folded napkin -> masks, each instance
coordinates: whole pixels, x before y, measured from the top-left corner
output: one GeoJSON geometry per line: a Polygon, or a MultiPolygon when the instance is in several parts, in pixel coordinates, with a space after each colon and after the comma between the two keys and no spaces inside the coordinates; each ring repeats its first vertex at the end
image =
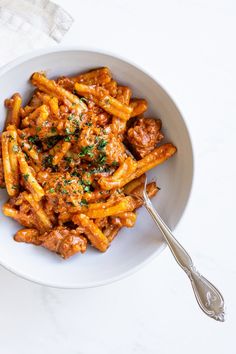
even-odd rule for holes
{"type": "Polygon", "coordinates": [[[24,54],[34,49],[38,49],[49,46],[61,41],[66,32],[69,30],[73,22],[72,18],[63,8],[48,0],[0,0],[0,66],[5,64],[19,56],[24,54]]]}

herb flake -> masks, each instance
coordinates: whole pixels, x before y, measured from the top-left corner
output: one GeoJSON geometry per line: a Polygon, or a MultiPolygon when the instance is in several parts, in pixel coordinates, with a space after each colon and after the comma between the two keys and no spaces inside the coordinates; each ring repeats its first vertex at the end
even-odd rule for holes
{"type": "Polygon", "coordinates": [[[23,177],[25,181],[28,181],[29,175],[30,174],[23,174],[23,177]]]}
{"type": "Polygon", "coordinates": [[[81,147],[81,152],[79,153],[79,157],[85,157],[87,154],[89,157],[93,157],[94,155],[94,153],[92,151],[94,147],[94,145],[87,145],[89,146],[81,147]]]}
{"type": "Polygon", "coordinates": [[[80,203],[81,206],[88,206],[88,203],[86,199],[82,199],[80,203]]]}

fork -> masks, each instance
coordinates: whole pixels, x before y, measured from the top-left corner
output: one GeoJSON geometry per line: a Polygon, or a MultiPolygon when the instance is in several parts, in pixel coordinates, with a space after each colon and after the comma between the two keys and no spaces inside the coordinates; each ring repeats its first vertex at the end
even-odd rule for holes
{"type": "Polygon", "coordinates": [[[142,200],[144,206],[155,222],[159,228],[176,261],[179,265],[185,272],[189,278],[197,301],[200,307],[205,314],[214,319],[221,322],[225,322],[225,310],[224,301],[223,297],[217,288],[204,277],[197,271],[190,256],[183,247],[176,239],[169,228],[162,219],[153,206],[151,201],[146,192],[147,178],[146,176],[142,196],[132,195],[135,197],[142,200]]]}

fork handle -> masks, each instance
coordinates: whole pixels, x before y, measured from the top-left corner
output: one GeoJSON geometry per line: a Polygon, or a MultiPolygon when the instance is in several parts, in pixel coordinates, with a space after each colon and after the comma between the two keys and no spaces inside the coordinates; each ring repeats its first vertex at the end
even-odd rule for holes
{"type": "Polygon", "coordinates": [[[191,258],[184,248],[180,244],[173,235],[171,231],[162,219],[154,208],[152,204],[149,199],[145,198],[144,205],[146,209],[152,217],[155,222],[158,226],[163,236],[173,255],[177,262],[189,277],[196,299],[200,307],[206,315],[214,319],[219,321],[224,322],[225,319],[224,302],[223,296],[221,294],[212,283],[211,283],[197,271],[193,263],[191,258]]]}

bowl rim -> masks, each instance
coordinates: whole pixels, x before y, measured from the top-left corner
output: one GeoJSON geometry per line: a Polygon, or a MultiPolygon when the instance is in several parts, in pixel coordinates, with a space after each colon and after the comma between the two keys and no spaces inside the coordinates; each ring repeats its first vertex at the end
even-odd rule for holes
{"type": "MultiPolygon", "coordinates": [[[[189,145],[192,164],[192,172],[188,195],[183,208],[180,218],[173,229],[174,230],[178,227],[183,218],[192,195],[194,181],[195,161],[193,146],[193,142],[188,125],[181,111],[174,100],[160,82],[150,73],[140,65],[133,61],[113,52],[93,47],[64,45],[60,45],[56,47],[48,47],[41,49],[31,51],[14,59],[0,68],[0,81],[3,74],[26,61],[40,56],[57,52],[77,51],[80,52],[89,52],[101,54],[115,58],[133,66],[148,76],[155,82],[156,82],[166,95],[172,102],[180,116],[185,127],[189,139],[190,147],[189,145]]],[[[115,282],[130,276],[138,271],[155,259],[167,246],[164,241],[151,255],[137,265],[119,275],[107,279],[102,281],[95,281],[85,284],[74,284],[65,285],[61,283],[43,282],[39,278],[38,280],[26,274],[19,272],[9,265],[4,262],[0,261],[1,266],[15,275],[23,279],[45,287],[64,289],[82,289],[93,288],[107,285],[115,282]]]]}

